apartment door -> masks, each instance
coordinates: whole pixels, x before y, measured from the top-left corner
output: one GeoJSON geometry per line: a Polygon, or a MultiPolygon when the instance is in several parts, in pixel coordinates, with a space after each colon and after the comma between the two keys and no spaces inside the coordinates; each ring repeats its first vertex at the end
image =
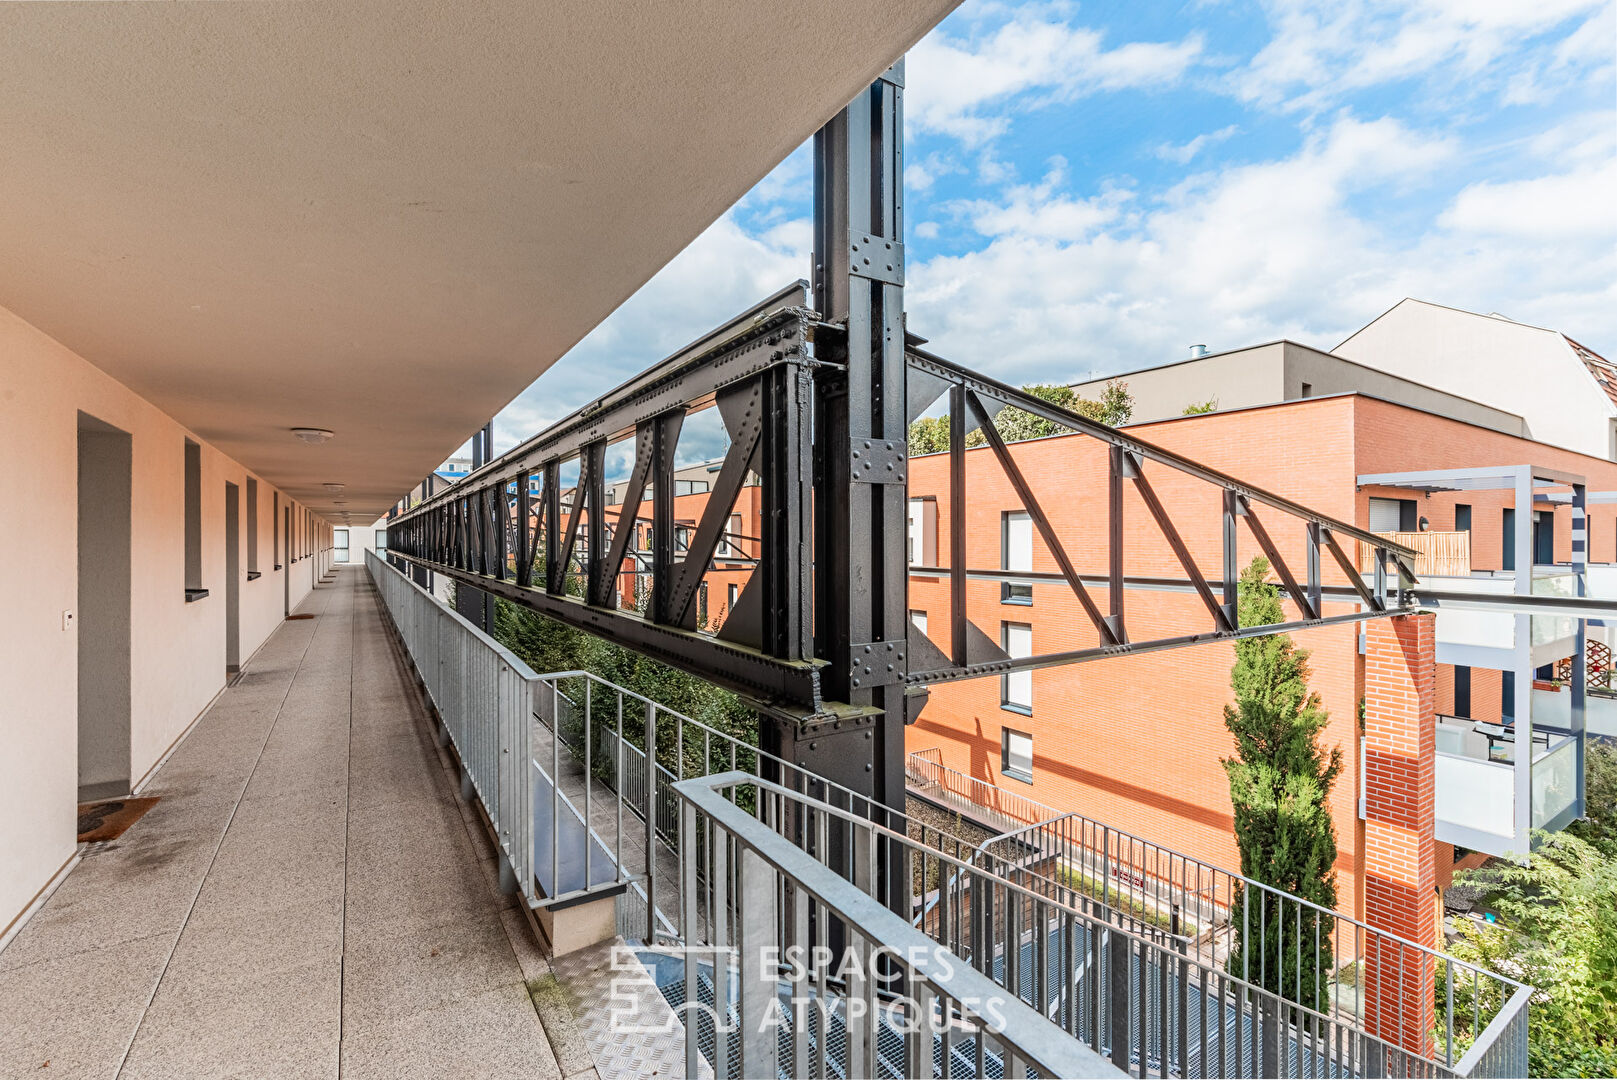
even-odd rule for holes
{"type": "Polygon", "coordinates": [[[241,549],[239,488],[235,483],[225,482],[225,583],[226,629],[226,674],[234,674],[240,670],[240,558],[241,549]]]}
{"type": "Polygon", "coordinates": [[[283,615],[290,615],[290,578],[292,571],[293,554],[292,543],[292,515],[291,508],[287,507],[283,512],[284,516],[284,541],[283,548],[284,556],[283,579],[283,615]]]}
{"type": "Polygon", "coordinates": [[[1534,516],[1532,536],[1534,564],[1548,565],[1555,563],[1554,546],[1554,528],[1555,520],[1554,513],[1550,511],[1538,511],[1534,516]]]}
{"type": "Polygon", "coordinates": [[[63,630],[77,633],[78,797],[81,802],[129,794],[131,779],[131,525],[132,439],[127,433],[82,412],[78,414],[78,540],[77,609],[72,619],[65,618],[63,630]]]}

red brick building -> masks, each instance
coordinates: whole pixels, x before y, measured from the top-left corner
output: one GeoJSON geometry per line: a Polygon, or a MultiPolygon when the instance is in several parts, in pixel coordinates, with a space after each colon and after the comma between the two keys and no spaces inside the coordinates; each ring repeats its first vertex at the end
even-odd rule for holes
{"type": "MultiPolygon", "coordinates": [[[[1234,749],[1223,723],[1234,647],[1221,643],[936,686],[909,738],[910,752],[931,751],[946,766],[1060,810],[1073,810],[1220,866],[1238,868],[1227,781],[1219,761],[1234,749]]],[[[1390,511],[1416,532],[1468,534],[1469,570],[1480,573],[1506,568],[1512,492],[1500,490],[1425,491],[1360,486],[1364,475],[1527,463],[1586,477],[1589,492],[1617,489],[1617,464],[1363,394],[1346,393],[1132,425],[1128,433],[1362,528],[1383,529],[1390,511]]],[[[1311,652],[1312,684],[1331,717],[1323,741],[1342,750],[1347,766],[1329,798],[1338,833],[1340,910],[1364,917],[1366,844],[1359,709],[1368,692],[1359,625],[1333,625],[1299,632],[1295,640],[1311,652]]],[[[1107,447],[1079,434],[1013,444],[1010,449],[1082,575],[1105,576],[1107,519],[1107,447]]],[[[968,586],[968,617],[1013,657],[1093,646],[1096,633],[1065,583],[1047,579],[1021,583],[974,577],[968,586]]],[[[971,517],[966,526],[967,567],[1049,574],[1057,567],[988,448],[965,453],[971,517]]],[[[948,454],[914,458],[910,474],[912,564],[926,568],[950,565],[948,454]]],[[[1217,577],[1220,503],[1202,484],[1147,463],[1146,470],[1202,569],[1217,577]]],[[[1165,636],[1208,621],[1194,592],[1130,588],[1125,617],[1131,639],[1165,636]]],[[[1438,663],[1430,695],[1436,713],[1500,721],[1502,672],[1466,669],[1458,702],[1455,665],[1438,663]]],[[[1183,578],[1183,572],[1137,496],[1129,490],[1124,506],[1127,576],[1183,578]]],[[[943,651],[949,650],[949,579],[912,570],[911,617],[943,651]]],[[[1572,508],[1537,503],[1536,561],[1572,559],[1572,508]]],[[[1589,507],[1590,561],[1617,562],[1617,505],[1597,503],[1589,507]]],[[[1303,534],[1271,529],[1282,554],[1294,568],[1305,560],[1303,534]]],[[[1449,870],[1450,848],[1440,843],[1429,857],[1440,884],[1449,870]]],[[[1241,535],[1240,565],[1259,552],[1249,535],[1241,535]]],[[[1326,599],[1326,616],[1353,610],[1353,604],[1326,599]]],[[[1092,593],[1105,610],[1104,583],[1092,593]]]]}

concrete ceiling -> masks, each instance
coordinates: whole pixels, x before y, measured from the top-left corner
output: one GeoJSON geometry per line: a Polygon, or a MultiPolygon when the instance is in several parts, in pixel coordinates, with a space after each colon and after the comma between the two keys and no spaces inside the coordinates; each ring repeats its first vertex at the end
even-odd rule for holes
{"type": "Polygon", "coordinates": [[[710,0],[613,4],[599,0],[447,0],[339,3],[0,3],[0,301],[269,480],[326,513],[335,510],[321,483],[343,482],[354,519],[383,511],[660,268],[956,4],[959,0],[710,0]],[[331,428],[337,438],[313,448],[288,434],[293,426],[331,428]]]}

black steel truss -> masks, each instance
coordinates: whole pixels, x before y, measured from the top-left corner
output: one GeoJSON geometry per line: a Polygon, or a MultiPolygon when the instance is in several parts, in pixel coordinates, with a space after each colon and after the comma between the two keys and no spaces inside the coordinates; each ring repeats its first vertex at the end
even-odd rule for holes
{"type": "Polygon", "coordinates": [[[925,705],[927,684],[1397,613],[1409,609],[1414,552],[944,360],[904,333],[901,162],[902,64],[890,69],[816,136],[813,311],[807,282],[797,282],[549,428],[389,521],[389,555],[604,637],[743,694],[771,720],[760,733],[766,750],[891,807],[903,806],[904,725],[925,705]],[[966,612],[968,569],[963,555],[969,506],[963,447],[970,429],[979,427],[1059,569],[1057,575],[1014,575],[1066,584],[1097,634],[1095,646],[1012,660],[971,622],[966,612]],[[1011,405],[1108,445],[1106,576],[1084,575],[992,420],[1011,405]],[[950,526],[952,620],[948,655],[910,628],[907,549],[908,425],[947,392],[950,418],[950,526]],[[1196,593],[1207,610],[1207,623],[1168,637],[1137,641],[1128,632],[1123,518],[1126,489],[1133,487],[1186,576],[1175,583],[1196,593]],[[759,477],[763,512],[751,576],[716,634],[698,629],[697,596],[728,533],[729,516],[749,474],[759,477]],[[688,415],[715,407],[729,437],[728,451],[685,551],[676,544],[674,457],[688,415]],[[1146,474],[1146,464],[1186,473],[1222,491],[1222,561],[1216,578],[1199,567],[1171,506],[1146,474]],[[1236,610],[1237,538],[1243,518],[1301,617],[1272,626],[1240,627],[1236,610]],[[1286,563],[1257,511],[1291,519],[1305,530],[1306,566],[1300,579],[1286,563]],[[619,508],[606,503],[605,462],[610,444],[633,439],[634,461],[619,508]],[[1367,543],[1378,555],[1370,586],[1350,565],[1338,537],[1367,543]],[[651,588],[646,603],[623,606],[617,586],[625,565],[651,588]],[[651,551],[635,551],[630,543],[649,487],[651,551]],[[1323,617],[1323,600],[1351,594],[1364,605],[1362,612],[1323,617]],[[1343,568],[1349,584],[1327,587],[1321,580],[1321,549],[1343,568]],[[577,484],[562,486],[563,465],[578,462],[577,484]],[[1089,590],[1106,588],[1104,611],[1089,590]]]}
{"type": "Polygon", "coordinates": [[[842,714],[824,708],[810,634],[808,525],[812,466],[808,437],[813,384],[807,342],[816,316],[806,308],[806,283],[798,282],[407,513],[390,523],[389,550],[393,555],[616,641],[736,690],[771,711],[801,718],[842,714]],[[690,411],[716,407],[729,435],[729,449],[685,551],[677,550],[674,517],[674,458],[682,425],[690,411]],[[698,632],[697,592],[715,561],[758,567],[717,636],[698,632]],[[765,517],[754,558],[719,556],[719,548],[739,538],[726,527],[737,498],[751,473],[764,476],[765,517]],[[608,445],[632,436],[635,462],[617,508],[606,504],[605,461],[608,445]],[[632,557],[633,573],[650,578],[651,598],[644,612],[619,606],[616,585],[622,566],[632,557]],[[651,553],[629,550],[648,486],[651,492],[651,553]],[[561,485],[563,464],[577,460],[579,477],[571,489],[561,485]]]}
{"type": "MultiPolygon", "coordinates": [[[[674,357],[392,522],[389,550],[405,559],[607,637],[735,689],[776,712],[803,719],[848,718],[862,709],[827,707],[813,638],[813,554],[806,508],[833,497],[815,478],[809,437],[816,394],[842,382],[844,367],[809,356],[810,342],[842,337],[806,308],[801,282],[744,314],[691,350],[674,357]],[[717,480],[683,559],[674,548],[672,460],[686,412],[712,403],[732,438],[717,480]],[[758,570],[718,636],[696,631],[696,588],[718,561],[754,565],[758,570]],[[750,473],[763,478],[763,537],[739,537],[724,526],[750,473]],[[617,508],[606,505],[604,463],[608,443],[633,436],[633,469],[617,508]],[[652,584],[646,612],[620,608],[614,585],[627,559],[652,584]],[[647,487],[652,491],[652,552],[630,550],[647,487]],[[757,558],[720,558],[719,545],[756,539],[757,558]],[[562,463],[574,457],[580,466],[576,486],[562,488],[562,463]]],[[[917,414],[945,391],[951,403],[950,489],[956,505],[970,507],[964,476],[965,431],[978,427],[1060,571],[1044,577],[1068,585],[1097,632],[1095,647],[1020,658],[984,655],[963,603],[966,578],[996,575],[956,560],[932,571],[951,577],[954,606],[948,657],[918,635],[906,635],[907,665],[894,679],[884,641],[880,674],[855,661],[847,671],[841,703],[862,686],[935,683],[1379,616],[1409,606],[1413,551],[976,373],[912,345],[906,359],[913,378],[907,413],[917,414]],[[1108,444],[1110,467],[1107,578],[1081,574],[1033,488],[991,421],[1011,405],[1108,444]],[[1127,635],[1121,492],[1132,485],[1210,615],[1206,629],[1139,642],[1127,635]],[[1216,580],[1205,575],[1142,466],[1148,460],[1195,477],[1223,491],[1222,568],[1216,580]],[[1300,616],[1272,626],[1239,627],[1235,610],[1235,543],[1243,519],[1300,616]],[[1304,526],[1307,567],[1299,580],[1258,514],[1260,505],[1304,526]],[[1377,553],[1374,581],[1366,585],[1337,537],[1366,543],[1377,553]],[[1325,593],[1362,602],[1364,611],[1325,618],[1321,604],[1325,593]],[[1326,588],[1321,580],[1322,549],[1341,569],[1347,585],[1326,588]],[[1089,589],[1103,586],[1110,602],[1104,613],[1089,589]]],[[[905,493],[906,447],[891,440],[851,440],[848,461],[872,493],[905,493]]],[[[967,513],[951,514],[952,551],[962,550],[967,513]]],[[[852,565],[822,584],[856,588],[852,565]]]]}
{"type": "Polygon", "coordinates": [[[908,683],[913,686],[1062,665],[1128,653],[1152,651],[1383,616],[1412,608],[1414,551],[1184,457],[950,362],[921,348],[914,338],[909,349],[909,412],[916,418],[947,392],[950,420],[951,564],[931,570],[951,577],[951,651],[947,656],[919,631],[912,631],[908,683]],[[1036,493],[992,421],[1001,411],[1012,406],[1108,445],[1107,577],[1080,575],[1036,493]],[[1094,647],[1010,659],[969,622],[965,585],[968,577],[1060,581],[1067,585],[1098,634],[1094,647]],[[962,555],[970,503],[966,482],[966,433],[977,428],[1059,569],[1058,575],[1008,574],[968,568],[962,555]],[[1211,625],[1205,629],[1141,641],[1128,635],[1126,617],[1124,490],[1132,485],[1186,576],[1182,579],[1208,609],[1211,625]],[[1223,493],[1219,595],[1190,552],[1171,511],[1145,473],[1148,461],[1202,481],[1223,493]],[[1301,617],[1276,624],[1240,627],[1236,605],[1239,521],[1243,519],[1301,617]],[[1257,513],[1257,505],[1272,509],[1305,529],[1306,585],[1301,584],[1257,513]],[[1373,583],[1367,586],[1338,541],[1339,535],[1366,544],[1374,553],[1373,583]],[[1349,593],[1363,604],[1364,611],[1325,617],[1321,606],[1325,592],[1349,593]],[[1328,590],[1322,582],[1320,548],[1329,551],[1348,583],[1328,590]],[[1088,588],[1104,586],[1109,610],[1104,614],[1088,588]]]}

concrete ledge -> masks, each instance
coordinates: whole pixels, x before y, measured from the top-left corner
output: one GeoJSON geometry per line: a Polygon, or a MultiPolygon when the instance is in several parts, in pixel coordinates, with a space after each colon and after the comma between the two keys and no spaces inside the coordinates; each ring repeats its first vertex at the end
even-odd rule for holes
{"type": "Polygon", "coordinates": [[[551,907],[539,907],[534,909],[536,920],[552,957],[563,956],[614,939],[616,935],[616,913],[617,893],[597,898],[588,898],[551,907]]]}

